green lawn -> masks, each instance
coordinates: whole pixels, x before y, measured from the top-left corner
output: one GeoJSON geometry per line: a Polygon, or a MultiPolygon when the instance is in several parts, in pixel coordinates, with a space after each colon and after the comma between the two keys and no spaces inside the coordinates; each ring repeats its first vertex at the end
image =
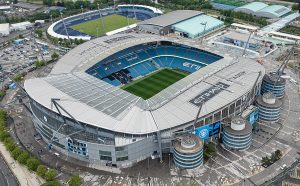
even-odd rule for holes
{"type": "Polygon", "coordinates": [[[295,35],[300,36],[300,29],[298,27],[290,26],[287,26],[283,27],[280,31],[288,34],[292,34],[295,35]]]}
{"type": "Polygon", "coordinates": [[[97,19],[89,21],[76,25],[71,26],[70,28],[87,34],[93,36],[97,36],[97,26],[98,28],[98,36],[104,35],[107,32],[120,28],[127,26],[129,21],[129,25],[136,23],[138,21],[135,19],[129,18],[122,16],[114,14],[112,15],[103,17],[103,21],[105,26],[105,30],[103,29],[101,19],[97,19]]]}
{"type": "Polygon", "coordinates": [[[187,76],[188,74],[181,72],[169,69],[162,69],[146,76],[131,83],[122,87],[123,90],[125,90],[146,100],[147,99],[153,96],[167,87],[181,79],[187,76]]]}

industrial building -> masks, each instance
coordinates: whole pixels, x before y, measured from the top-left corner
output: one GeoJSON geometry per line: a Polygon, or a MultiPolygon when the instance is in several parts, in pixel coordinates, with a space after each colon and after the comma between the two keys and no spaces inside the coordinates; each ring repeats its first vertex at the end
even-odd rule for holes
{"type": "Polygon", "coordinates": [[[234,11],[238,12],[242,12],[260,17],[264,17],[273,19],[282,17],[288,14],[291,10],[290,8],[280,5],[268,5],[264,3],[260,2],[252,2],[234,9],[234,11]]]}
{"type": "Polygon", "coordinates": [[[3,36],[8,36],[10,32],[9,23],[2,23],[4,24],[0,24],[0,35],[3,36]]]}
{"type": "Polygon", "coordinates": [[[129,33],[102,37],[84,43],[71,50],[56,63],[49,76],[45,77],[28,79],[24,82],[24,87],[29,96],[34,125],[40,135],[50,148],[54,148],[61,153],[86,163],[90,167],[94,167],[95,164],[105,166],[130,167],[139,162],[150,157],[162,159],[163,153],[173,154],[175,164],[180,167],[192,168],[202,164],[202,155],[195,159],[193,155],[203,153],[202,146],[206,140],[220,136],[222,120],[239,115],[251,105],[260,93],[261,84],[265,71],[262,65],[251,59],[243,58],[233,58],[209,46],[204,49],[202,45],[195,43],[189,43],[186,39],[170,38],[154,35],[129,33]],[[161,68],[177,68],[190,74],[148,99],[144,99],[121,89],[122,83],[127,75],[120,78],[121,74],[128,74],[135,79],[156,71],[161,68]],[[118,77],[113,75],[119,73],[118,77]],[[182,138],[183,133],[186,138],[182,138]]]}
{"type": "Polygon", "coordinates": [[[226,43],[230,44],[244,48],[245,48],[246,43],[247,44],[246,48],[249,49],[256,51],[259,50],[260,46],[260,42],[257,40],[251,37],[250,34],[251,33],[245,34],[241,33],[232,31],[225,35],[224,34],[223,41],[225,43],[226,43]],[[247,42],[247,40],[248,41],[248,45],[247,42]],[[250,39],[248,38],[250,37],[250,39]],[[249,39],[249,42],[248,40],[249,39]]]}
{"type": "Polygon", "coordinates": [[[32,27],[34,24],[29,22],[30,21],[24,21],[26,22],[15,23],[10,25],[10,30],[13,31],[20,31],[25,30],[32,27]]]}
{"type": "Polygon", "coordinates": [[[191,38],[195,38],[206,34],[207,33],[214,31],[218,29],[224,25],[224,22],[217,19],[213,17],[202,14],[202,15],[197,16],[181,22],[172,25],[172,28],[173,32],[178,33],[181,35],[191,38]]]}
{"type": "Polygon", "coordinates": [[[176,33],[185,37],[194,38],[198,37],[215,30],[218,29],[224,25],[224,22],[210,16],[204,15],[201,11],[187,10],[177,10],[172,12],[138,23],[138,29],[148,33],[152,33],[160,35],[164,35],[172,33],[176,33]]]}

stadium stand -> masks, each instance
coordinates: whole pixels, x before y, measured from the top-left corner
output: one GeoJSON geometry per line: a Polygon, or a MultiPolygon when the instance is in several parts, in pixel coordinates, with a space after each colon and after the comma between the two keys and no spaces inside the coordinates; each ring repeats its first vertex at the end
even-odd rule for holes
{"type": "Polygon", "coordinates": [[[170,43],[163,43],[160,45],[137,45],[133,47],[120,51],[114,54],[99,62],[87,70],[86,72],[115,86],[118,86],[122,84],[126,84],[134,79],[139,77],[144,76],[157,70],[161,68],[167,68],[176,69],[188,73],[192,73],[209,64],[220,59],[220,56],[182,45],[170,45],[170,43]]]}
{"type": "MultiPolygon", "coordinates": [[[[143,21],[151,18],[158,15],[162,14],[162,12],[158,9],[151,7],[139,5],[119,5],[117,10],[110,8],[100,10],[103,17],[108,16],[115,14],[130,18],[134,18],[138,20],[143,21]]],[[[91,11],[76,15],[65,18],[64,21],[65,22],[67,31],[71,39],[73,39],[77,38],[78,39],[89,40],[94,37],[92,37],[82,32],[70,28],[71,26],[83,23],[89,21],[95,20],[100,18],[99,12],[98,10],[95,10],[91,11]]],[[[51,25],[48,29],[47,31],[51,36],[59,38],[67,38],[67,34],[64,27],[62,20],[59,20],[51,25]]]]}

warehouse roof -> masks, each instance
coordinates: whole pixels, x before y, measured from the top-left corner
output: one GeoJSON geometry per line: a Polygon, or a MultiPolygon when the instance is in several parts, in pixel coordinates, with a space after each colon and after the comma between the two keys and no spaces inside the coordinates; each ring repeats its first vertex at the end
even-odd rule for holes
{"type": "Polygon", "coordinates": [[[253,12],[256,12],[264,8],[268,7],[268,5],[264,3],[260,2],[251,2],[253,3],[249,3],[240,7],[237,8],[240,9],[247,9],[253,12]]]}
{"type": "Polygon", "coordinates": [[[206,15],[202,14],[186,20],[180,22],[175,24],[172,26],[175,30],[198,36],[204,34],[204,32],[207,32],[212,30],[224,24],[225,23],[213,17],[206,15]]]}
{"type": "Polygon", "coordinates": [[[267,14],[270,14],[277,17],[280,17],[290,12],[292,10],[288,8],[280,5],[271,5],[269,6],[268,6],[260,10],[259,11],[259,12],[267,14]]]}
{"type": "Polygon", "coordinates": [[[237,8],[236,7],[235,11],[238,11],[252,14],[257,16],[271,18],[277,18],[285,15],[291,11],[291,9],[281,5],[268,5],[264,3],[260,2],[253,2],[237,8]]]}
{"type": "MultiPolygon", "coordinates": [[[[242,41],[245,42],[247,42],[250,33],[248,34],[241,33],[232,31],[225,35],[223,36],[231,39],[242,41]]],[[[249,41],[249,43],[257,43],[259,42],[251,37],[249,41]]]]}
{"type": "Polygon", "coordinates": [[[260,2],[251,2],[253,3],[249,3],[240,7],[237,8],[240,9],[245,9],[249,10],[253,12],[256,12],[264,8],[268,7],[268,5],[264,3],[260,2]]]}
{"type": "Polygon", "coordinates": [[[144,24],[151,25],[155,25],[164,27],[172,25],[182,21],[193,17],[199,15],[203,13],[199,11],[189,10],[177,10],[169,13],[146,20],[142,22],[138,23],[138,25],[146,25],[144,24]]]}

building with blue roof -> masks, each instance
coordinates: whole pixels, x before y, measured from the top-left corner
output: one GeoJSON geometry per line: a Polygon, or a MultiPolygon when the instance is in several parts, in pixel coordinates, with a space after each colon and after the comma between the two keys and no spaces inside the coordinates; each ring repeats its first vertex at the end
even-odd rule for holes
{"type": "Polygon", "coordinates": [[[291,10],[290,8],[280,5],[268,5],[264,3],[260,2],[254,2],[250,3],[234,9],[234,11],[239,12],[243,12],[249,14],[250,14],[261,17],[272,18],[270,19],[278,18],[282,17],[288,14],[291,10]]]}
{"type": "Polygon", "coordinates": [[[171,12],[138,23],[138,29],[145,32],[150,33],[161,35],[166,35],[170,33],[176,33],[185,37],[194,38],[198,37],[204,34],[215,30],[223,26],[224,22],[210,16],[206,15],[202,12],[193,10],[177,10],[172,12],[171,12]]]}
{"type": "Polygon", "coordinates": [[[224,22],[217,19],[213,17],[206,15],[202,14],[202,15],[197,16],[184,21],[180,22],[176,24],[172,25],[172,29],[175,33],[179,33],[184,36],[191,38],[195,38],[203,35],[210,32],[215,30],[223,26],[224,24],[224,22]]]}

